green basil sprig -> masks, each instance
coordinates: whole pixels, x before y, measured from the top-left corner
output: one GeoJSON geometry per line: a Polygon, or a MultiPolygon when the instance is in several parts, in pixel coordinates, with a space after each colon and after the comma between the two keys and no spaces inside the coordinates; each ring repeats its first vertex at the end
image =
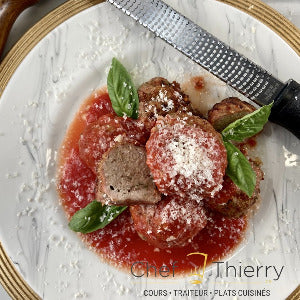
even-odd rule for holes
{"type": "Polygon", "coordinates": [[[227,151],[227,157],[228,163],[226,173],[236,185],[241,190],[251,197],[254,191],[256,183],[256,174],[253,170],[247,158],[243,155],[239,149],[232,144],[229,140],[237,141],[240,142],[260,132],[263,128],[267,121],[270,114],[273,102],[271,104],[264,106],[250,114],[247,115],[242,118],[235,121],[230,124],[222,131],[222,135],[225,147],[227,151]]]}
{"type": "Polygon", "coordinates": [[[125,115],[134,119],[138,119],[138,114],[139,100],[137,91],[130,76],[128,72],[122,64],[114,57],[112,60],[111,68],[108,75],[107,82],[107,86],[110,99],[114,110],[118,116],[123,116],[125,115]]]}
{"type": "Polygon", "coordinates": [[[73,215],[69,224],[69,228],[75,232],[88,233],[104,228],[107,225],[123,212],[127,207],[102,205],[100,202],[94,201],[78,211],[73,215]]]}
{"type": "Polygon", "coordinates": [[[224,140],[224,144],[227,151],[227,157],[228,163],[226,173],[237,186],[250,197],[251,197],[254,191],[256,183],[256,175],[246,157],[242,154],[240,150],[231,143],[224,140]]]}
{"type": "Polygon", "coordinates": [[[268,105],[264,106],[257,110],[251,113],[246,115],[240,119],[237,120],[230,124],[222,131],[222,135],[224,139],[236,141],[240,142],[247,138],[251,137],[261,131],[268,120],[271,110],[273,102],[268,105]]]}

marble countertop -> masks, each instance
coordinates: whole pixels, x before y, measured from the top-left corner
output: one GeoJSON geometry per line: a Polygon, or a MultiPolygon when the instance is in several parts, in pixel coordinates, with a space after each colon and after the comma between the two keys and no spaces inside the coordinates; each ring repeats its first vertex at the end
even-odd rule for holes
{"type": "MultiPolygon", "coordinates": [[[[18,19],[13,27],[4,50],[4,56],[18,40],[28,29],[49,12],[58,6],[67,1],[63,0],[42,0],[36,5],[24,11],[18,19]]],[[[300,29],[300,0],[264,0],[265,4],[266,3],[278,11],[292,22],[300,29]]],[[[0,284],[0,300],[6,300],[10,298],[0,284]]]]}

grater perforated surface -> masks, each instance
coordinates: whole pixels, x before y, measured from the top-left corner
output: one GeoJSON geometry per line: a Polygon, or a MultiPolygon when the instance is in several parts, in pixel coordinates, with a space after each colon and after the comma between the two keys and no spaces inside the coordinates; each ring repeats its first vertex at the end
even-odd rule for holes
{"type": "Polygon", "coordinates": [[[190,20],[185,17],[162,1],[158,0],[107,0],[112,4],[127,14],[132,17],[142,25],[173,46],[216,76],[250,99],[260,104],[268,104],[273,101],[285,85],[261,68],[222,42],[190,20]]]}

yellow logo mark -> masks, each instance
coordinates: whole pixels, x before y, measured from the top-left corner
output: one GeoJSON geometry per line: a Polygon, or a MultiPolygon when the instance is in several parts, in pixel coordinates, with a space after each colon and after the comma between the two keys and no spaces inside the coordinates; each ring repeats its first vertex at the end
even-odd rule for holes
{"type": "Polygon", "coordinates": [[[205,256],[204,257],[204,263],[202,269],[202,271],[200,267],[198,273],[194,273],[189,276],[197,276],[200,278],[196,280],[192,280],[191,283],[194,284],[201,284],[204,278],[204,274],[206,266],[207,261],[207,257],[208,255],[204,253],[200,253],[196,252],[195,253],[191,253],[186,256],[197,255],[205,256]]]}

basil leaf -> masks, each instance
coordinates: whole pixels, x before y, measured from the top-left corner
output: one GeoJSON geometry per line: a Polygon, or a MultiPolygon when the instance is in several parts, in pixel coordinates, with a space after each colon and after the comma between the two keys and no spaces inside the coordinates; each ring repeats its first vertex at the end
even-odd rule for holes
{"type": "Polygon", "coordinates": [[[104,206],[104,211],[101,217],[101,225],[98,229],[103,228],[111,222],[125,210],[127,209],[127,206],[111,206],[108,205],[104,206]]]}
{"type": "Polygon", "coordinates": [[[100,202],[94,201],[78,211],[72,216],[71,220],[68,225],[70,229],[76,232],[89,233],[103,228],[116,218],[120,214],[128,207],[112,206],[102,205],[100,202]]]}
{"type": "Polygon", "coordinates": [[[235,121],[226,127],[222,132],[223,137],[227,140],[232,140],[241,142],[245,139],[250,137],[256,134],[262,130],[264,125],[267,123],[271,110],[273,102],[271,104],[264,106],[257,110],[247,115],[242,118],[235,121]]]}
{"type": "Polygon", "coordinates": [[[135,87],[129,74],[123,65],[115,58],[113,58],[111,68],[108,75],[107,82],[107,86],[110,99],[114,110],[118,116],[123,116],[125,115],[134,119],[138,119],[138,114],[139,100],[137,91],[135,87]]]}
{"type": "Polygon", "coordinates": [[[228,163],[226,173],[236,185],[241,190],[246,193],[250,198],[254,191],[256,183],[256,175],[246,157],[242,154],[240,150],[231,143],[224,140],[224,144],[227,151],[227,157],[228,163]]]}

